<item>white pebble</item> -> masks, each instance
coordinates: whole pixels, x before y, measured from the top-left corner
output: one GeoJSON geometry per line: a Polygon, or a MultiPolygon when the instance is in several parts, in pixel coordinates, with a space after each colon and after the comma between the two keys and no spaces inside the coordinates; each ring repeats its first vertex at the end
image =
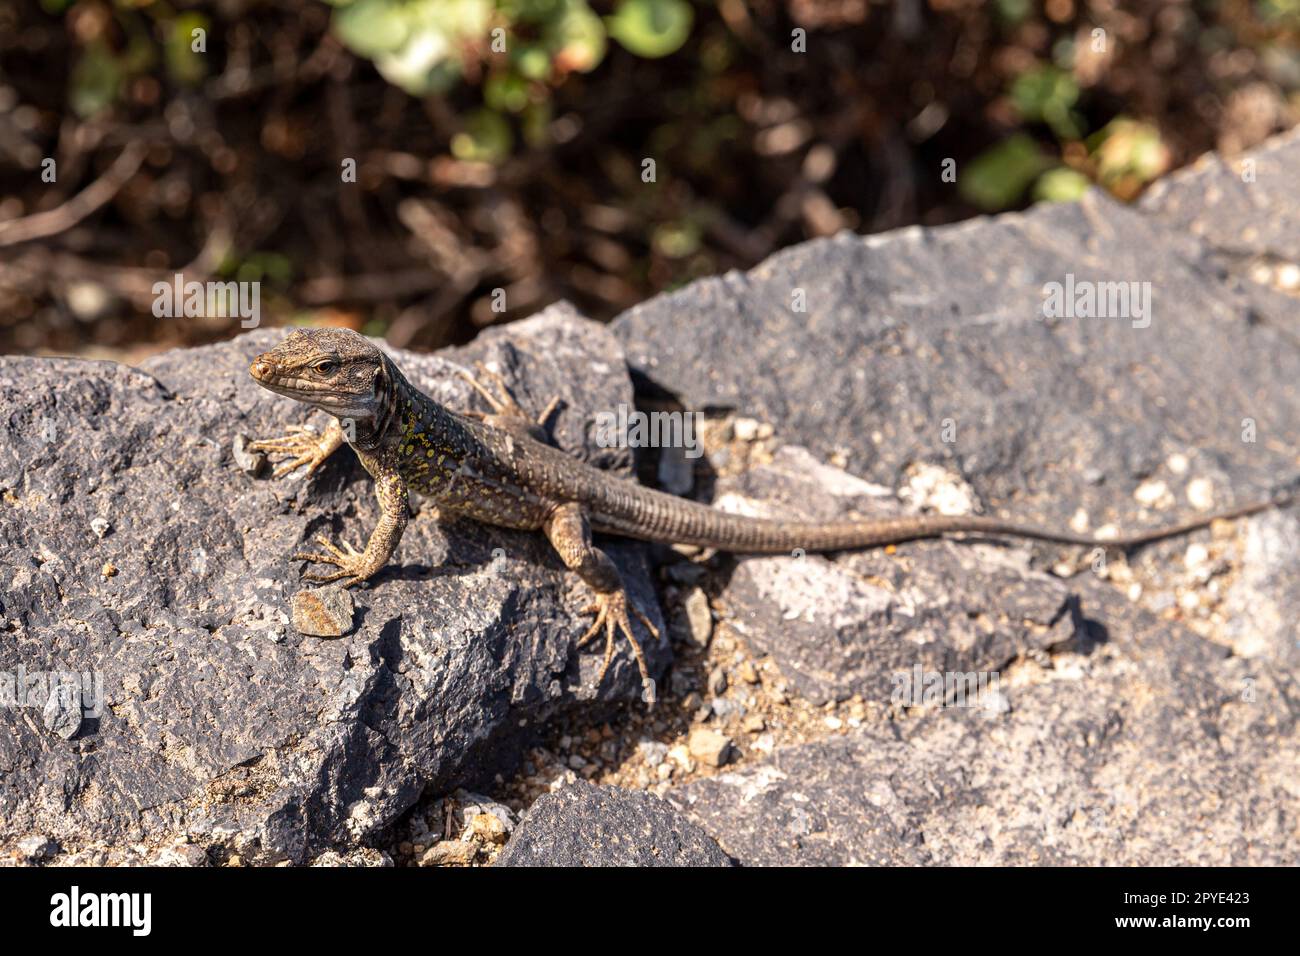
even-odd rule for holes
{"type": "Polygon", "coordinates": [[[1186,493],[1189,503],[1198,510],[1210,510],[1214,504],[1214,491],[1213,484],[1209,479],[1197,478],[1189,482],[1186,493]]]}
{"type": "Polygon", "coordinates": [[[1151,480],[1141,484],[1135,489],[1134,496],[1139,503],[1145,506],[1153,506],[1169,493],[1165,482],[1158,480],[1151,480]]]}
{"type": "Polygon", "coordinates": [[[733,433],[736,440],[747,442],[752,442],[758,437],[759,423],[757,420],[750,418],[737,418],[734,423],[733,428],[733,433]]]}

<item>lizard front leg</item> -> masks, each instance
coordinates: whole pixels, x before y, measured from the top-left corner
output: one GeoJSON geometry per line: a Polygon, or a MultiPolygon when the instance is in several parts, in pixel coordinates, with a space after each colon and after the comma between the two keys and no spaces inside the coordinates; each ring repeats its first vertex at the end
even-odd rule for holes
{"type": "Polygon", "coordinates": [[[359,551],[345,541],[341,550],[322,535],[317,537],[317,542],[326,549],[324,553],[300,553],[293,555],[294,559],[334,565],[341,570],[328,575],[316,573],[304,575],[304,579],[326,583],[348,578],[342,586],[349,587],[369,578],[386,564],[396,548],[405,529],[409,516],[409,501],[406,483],[395,468],[367,455],[361,454],[361,459],[374,478],[376,495],[381,511],[380,518],[363,551],[359,551]]]}
{"type": "Polygon", "coordinates": [[[331,417],[323,434],[319,435],[312,429],[301,426],[290,426],[286,435],[270,439],[255,441],[250,444],[252,450],[270,454],[275,459],[282,462],[272,475],[277,478],[290,473],[303,464],[309,466],[305,475],[310,476],[335,451],[344,443],[344,433],[338,420],[331,417]]]}
{"type": "Polygon", "coordinates": [[[617,568],[605,553],[592,544],[589,523],[578,503],[565,503],[555,507],[543,525],[546,536],[568,568],[578,573],[585,583],[595,591],[596,602],[583,609],[583,613],[595,613],[595,618],[591,627],[578,642],[578,647],[584,646],[603,629],[606,637],[604,659],[595,683],[599,686],[610,666],[616,645],[616,632],[621,631],[631,647],[641,675],[645,701],[652,706],[655,702],[655,685],[649,674],[641,647],[634,635],[628,615],[629,609],[639,618],[657,641],[659,632],[643,612],[629,600],[617,568]]]}

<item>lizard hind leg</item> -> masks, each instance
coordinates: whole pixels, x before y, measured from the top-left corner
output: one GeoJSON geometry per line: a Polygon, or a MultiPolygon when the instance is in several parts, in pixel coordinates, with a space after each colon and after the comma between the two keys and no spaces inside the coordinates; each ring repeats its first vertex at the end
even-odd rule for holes
{"type": "Polygon", "coordinates": [[[642,681],[643,697],[649,705],[655,704],[655,683],[650,675],[643,651],[634,633],[628,609],[641,621],[657,641],[660,636],[659,631],[644,613],[629,600],[617,569],[607,555],[591,543],[589,523],[578,504],[570,502],[556,506],[544,524],[544,530],[553,547],[570,570],[576,571],[586,584],[595,591],[595,602],[582,609],[582,613],[595,613],[594,622],[577,643],[580,648],[589,643],[603,630],[605,637],[604,657],[595,682],[597,687],[601,684],[612,662],[620,632],[626,638],[635,658],[642,681]]]}
{"type": "Polygon", "coordinates": [[[487,403],[492,410],[488,413],[473,411],[461,412],[466,416],[483,420],[492,426],[510,429],[523,428],[530,436],[547,443],[546,425],[559,405],[560,399],[557,395],[548,404],[541,414],[534,419],[517,403],[503,376],[477,361],[475,367],[479,375],[489,381],[493,387],[489,388],[467,370],[458,369],[457,374],[467,382],[487,403]]]}

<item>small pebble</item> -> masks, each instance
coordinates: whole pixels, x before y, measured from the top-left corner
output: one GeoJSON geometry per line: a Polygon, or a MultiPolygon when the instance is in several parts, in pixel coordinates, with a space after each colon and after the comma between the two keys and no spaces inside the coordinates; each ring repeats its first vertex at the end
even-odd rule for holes
{"type": "Polygon", "coordinates": [[[506,826],[496,815],[489,813],[480,813],[470,819],[470,828],[473,835],[485,844],[502,845],[506,842],[508,835],[506,826]]]}
{"type": "Polygon", "coordinates": [[[731,741],[727,736],[709,728],[700,727],[692,730],[688,739],[689,752],[692,757],[709,766],[720,767],[728,762],[732,745],[731,741]]]}
{"type": "Polygon", "coordinates": [[[71,740],[79,732],[82,722],[82,713],[80,692],[72,693],[67,685],[61,685],[53,689],[42,712],[43,723],[46,729],[66,740],[71,740]]]}
{"type": "Polygon", "coordinates": [[[110,522],[106,519],[102,517],[96,517],[90,521],[90,526],[94,534],[101,539],[105,537],[112,527],[110,522]]]}
{"type": "Polygon", "coordinates": [[[1139,485],[1134,492],[1134,497],[1140,504],[1150,507],[1156,504],[1168,494],[1168,488],[1164,481],[1157,480],[1149,480],[1139,485]]]}
{"type": "Polygon", "coordinates": [[[232,457],[238,468],[246,474],[255,475],[261,470],[266,460],[265,455],[261,452],[255,451],[250,448],[251,442],[245,435],[237,434],[233,440],[232,449],[232,457]]]}
{"type": "Polygon", "coordinates": [[[419,866],[440,866],[467,865],[473,862],[477,853],[477,847],[474,843],[457,840],[443,840],[430,847],[420,858],[419,866]]]}
{"type": "Polygon", "coordinates": [[[690,640],[695,646],[703,648],[708,646],[713,630],[713,619],[707,596],[700,588],[694,588],[687,592],[684,604],[689,625],[690,640]]]}
{"type": "Polygon", "coordinates": [[[707,686],[710,693],[716,696],[722,695],[726,690],[728,686],[728,680],[725,670],[720,666],[713,668],[708,677],[707,686]]]}
{"type": "Polygon", "coordinates": [[[1186,494],[1189,503],[1198,510],[1210,510],[1214,505],[1214,489],[1213,484],[1209,479],[1197,478],[1188,483],[1186,494]]]}
{"type": "Polygon", "coordinates": [[[670,748],[667,756],[669,761],[688,772],[693,769],[690,752],[685,745],[678,744],[670,748]]]}
{"type": "Polygon", "coordinates": [[[643,739],[638,743],[637,752],[647,764],[656,765],[661,764],[667,756],[669,748],[667,744],[647,739],[643,739]]]}
{"type": "Polygon", "coordinates": [[[752,418],[737,418],[733,424],[733,434],[736,440],[744,442],[751,442],[759,437],[760,422],[752,418]]]}
{"type": "Polygon", "coordinates": [[[48,837],[38,834],[29,834],[17,840],[17,849],[24,858],[30,861],[34,861],[48,858],[57,854],[59,850],[59,845],[48,837]]]}
{"type": "Polygon", "coordinates": [[[351,593],[345,588],[335,585],[319,588],[302,590],[294,594],[291,601],[293,627],[301,634],[322,637],[339,637],[349,632],[353,628],[354,605],[351,593]]]}

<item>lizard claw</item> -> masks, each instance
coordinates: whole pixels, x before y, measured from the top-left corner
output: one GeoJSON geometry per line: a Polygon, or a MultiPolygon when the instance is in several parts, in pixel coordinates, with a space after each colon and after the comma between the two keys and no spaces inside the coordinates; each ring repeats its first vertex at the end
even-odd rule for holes
{"type": "Polygon", "coordinates": [[[468,417],[489,421],[493,418],[515,420],[543,430],[560,403],[559,395],[553,398],[542,413],[534,420],[516,401],[503,376],[489,368],[481,362],[475,362],[475,368],[480,376],[488,380],[494,388],[489,389],[467,370],[457,368],[457,374],[479,393],[492,409],[491,413],[472,411],[462,412],[468,417]]]}
{"type": "Polygon", "coordinates": [[[319,435],[313,429],[301,426],[290,426],[286,435],[250,443],[251,450],[267,453],[278,465],[272,476],[279,479],[303,465],[307,465],[306,477],[310,477],[338,446],[331,434],[319,435]]]}
{"type": "Polygon", "coordinates": [[[578,641],[577,646],[581,648],[590,642],[603,629],[606,637],[604,657],[595,682],[599,687],[607,672],[613,659],[619,631],[625,636],[634,654],[642,680],[646,702],[651,705],[655,704],[654,682],[649,675],[647,665],[640,645],[634,635],[628,613],[629,609],[641,621],[657,641],[660,636],[659,631],[642,611],[628,599],[625,592],[621,589],[616,591],[598,592],[594,603],[582,609],[580,613],[595,613],[595,618],[590,628],[578,641]]]}
{"type": "Polygon", "coordinates": [[[322,583],[329,583],[346,578],[352,578],[342,585],[347,588],[359,583],[369,577],[370,573],[366,571],[366,561],[364,553],[358,550],[345,540],[341,549],[333,544],[324,535],[318,535],[315,541],[325,549],[325,553],[297,553],[292,556],[292,560],[303,560],[323,564],[331,564],[342,570],[329,574],[314,572],[302,576],[304,580],[322,583]]]}

